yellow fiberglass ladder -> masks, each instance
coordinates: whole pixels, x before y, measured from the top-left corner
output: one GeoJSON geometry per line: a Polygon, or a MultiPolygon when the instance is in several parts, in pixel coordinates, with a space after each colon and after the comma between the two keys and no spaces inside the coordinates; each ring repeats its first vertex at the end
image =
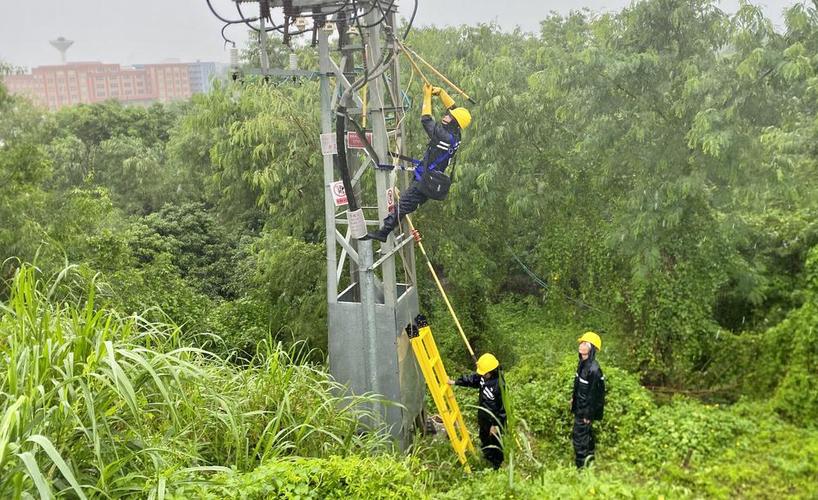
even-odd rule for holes
{"type": "Polygon", "coordinates": [[[452,389],[448,383],[449,379],[432,335],[431,329],[422,315],[418,315],[414,325],[408,325],[407,332],[415,355],[439,413],[452,446],[467,473],[471,472],[466,455],[466,451],[476,453],[452,389]]]}

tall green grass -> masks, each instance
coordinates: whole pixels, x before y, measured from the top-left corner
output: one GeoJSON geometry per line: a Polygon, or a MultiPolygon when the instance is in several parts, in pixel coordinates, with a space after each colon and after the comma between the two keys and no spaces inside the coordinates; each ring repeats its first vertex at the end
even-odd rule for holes
{"type": "Polygon", "coordinates": [[[9,284],[9,300],[0,304],[0,498],[19,498],[31,494],[43,496],[93,497],[148,496],[161,498],[184,478],[226,470],[247,471],[270,460],[291,455],[322,457],[380,450],[390,447],[383,433],[361,432],[361,420],[377,421],[366,410],[374,406],[374,397],[344,397],[342,388],[319,369],[300,362],[304,353],[284,350],[271,340],[258,345],[258,356],[240,368],[205,351],[181,344],[177,326],[152,323],[138,316],[124,318],[95,304],[97,284],[92,279],[84,293],[68,293],[70,268],[49,281],[41,278],[36,268],[24,264],[9,284]]]}

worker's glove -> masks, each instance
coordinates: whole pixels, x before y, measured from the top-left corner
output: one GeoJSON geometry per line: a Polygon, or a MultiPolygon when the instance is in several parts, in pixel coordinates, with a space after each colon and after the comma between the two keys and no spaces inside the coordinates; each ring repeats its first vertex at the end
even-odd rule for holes
{"type": "Polygon", "coordinates": [[[444,89],[439,89],[438,97],[439,97],[442,103],[446,109],[450,109],[455,106],[455,102],[444,89]]]}
{"type": "Polygon", "coordinates": [[[423,91],[423,100],[421,116],[431,116],[432,112],[431,95],[432,97],[432,86],[428,84],[424,84],[423,91]]]}

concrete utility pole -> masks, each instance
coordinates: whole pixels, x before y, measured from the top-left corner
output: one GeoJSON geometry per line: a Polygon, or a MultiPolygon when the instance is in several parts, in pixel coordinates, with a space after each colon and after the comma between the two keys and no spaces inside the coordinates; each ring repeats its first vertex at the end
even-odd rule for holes
{"type": "MultiPolygon", "coordinates": [[[[404,189],[410,180],[408,174],[376,168],[378,164],[390,164],[389,150],[405,154],[403,126],[403,95],[400,88],[400,68],[395,34],[397,1],[384,0],[260,0],[272,9],[282,8],[285,23],[298,18],[312,20],[312,42],[318,47],[321,115],[321,137],[316,137],[315,145],[322,148],[324,173],[329,359],[331,374],[354,394],[376,393],[401,406],[387,403],[377,405],[374,414],[402,446],[407,444],[423,410],[424,382],[404,329],[418,314],[418,298],[412,237],[391,237],[384,245],[356,239],[365,234],[368,226],[374,229],[397,203],[396,182],[404,189]],[[371,147],[365,149],[355,127],[364,115],[372,131],[366,131],[371,147]],[[339,156],[337,137],[339,120],[347,135],[345,157],[339,156]],[[350,174],[345,183],[353,192],[343,192],[339,166],[343,158],[350,174]],[[333,50],[330,38],[337,38],[337,50],[333,50]],[[338,114],[339,104],[346,108],[346,115],[338,114]],[[374,175],[374,182],[364,180],[374,175]]],[[[260,72],[269,77],[295,77],[314,76],[316,71],[272,69],[265,65],[260,72]]],[[[298,33],[294,23],[281,27],[285,40],[298,33]]]]}

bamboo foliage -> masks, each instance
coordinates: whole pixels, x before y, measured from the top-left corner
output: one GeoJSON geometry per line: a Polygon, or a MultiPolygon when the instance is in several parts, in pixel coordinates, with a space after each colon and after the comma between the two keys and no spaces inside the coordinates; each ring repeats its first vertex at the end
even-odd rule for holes
{"type": "Polygon", "coordinates": [[[69,270],[48,283],[39,278],[37,268],[22,265],[11,284],[11,298],[0,306],[0,416],[0,496],[7,498],[37,492],[41,497],[64,496],[76,497],[116,496],[165,491],[202,468],[250,470],[265,461],[293,454],[320,457],[389,447],[376,433],[361,434],[360,422],[375,397],[344,397],[340,386],[319,369],[299,362],[307,354],[296,349],[285,351],[273,341],[264,342],[249,365],[240,369],[203,350],[181,345],[177,327],[148,322],[139,316],[123,318],[97,307],[93,280],[84,297],[60,300],[57,296],[67,296],[69,270]]]}

